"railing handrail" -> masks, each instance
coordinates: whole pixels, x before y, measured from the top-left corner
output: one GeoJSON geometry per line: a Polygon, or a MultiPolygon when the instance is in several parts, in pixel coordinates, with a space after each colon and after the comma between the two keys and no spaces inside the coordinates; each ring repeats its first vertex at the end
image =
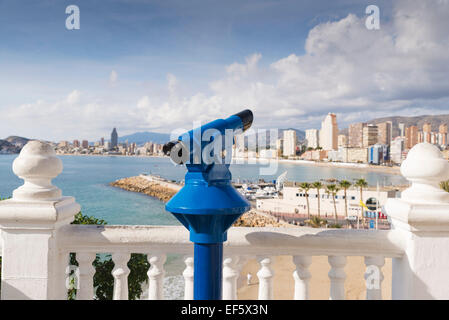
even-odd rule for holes
{"type": "MultiPolygon", "coordinates": [[[[233,227],[228,232],[228,240],[224,245],[225,254],[252,255],[311,255],[316,256],[323,255],[368,256],[401,257],[403,253],[402,238],[393,230],[350,230],[301,228],[259,227],[233,227]]],[[[130,252],[135,253],[160,252],[189,254],[193,252],[193,247],[187,230],[180,226],[140,226],[114,225],[104,226],[68,225],[60,229],[61,240],[60,249],[71,252],[130,252]]]]}

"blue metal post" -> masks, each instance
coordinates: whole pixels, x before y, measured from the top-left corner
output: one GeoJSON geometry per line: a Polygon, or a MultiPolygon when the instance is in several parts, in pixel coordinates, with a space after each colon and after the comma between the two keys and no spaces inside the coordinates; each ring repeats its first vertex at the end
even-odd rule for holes
{"type": "Polygon", "coordinates": [[[194,300],[222,300],[222,271],[223,249],[223,243],[207,244],[194,243],[194,300]]]}

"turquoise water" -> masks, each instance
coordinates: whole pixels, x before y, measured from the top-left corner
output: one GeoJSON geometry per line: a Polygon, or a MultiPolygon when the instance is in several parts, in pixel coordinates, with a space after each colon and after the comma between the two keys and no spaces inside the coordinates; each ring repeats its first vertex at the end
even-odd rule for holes
{"type": "MultiPolygon", "coordinates": [[[[111,187],[107,184],[118,179],[150,172],[172,180],[182,180],[185,173],[185,167],[175,167],[168,158],[119,157],[115,156],[61,156],[64,167],[63,173],[53,180],[53,184],[62,189],[64,195],[74,196],[82,208],[83,213],[104,219],[110,224],[149,225],[180,225],[169,213],[164,210],[164,204],[160,201],[145,195],[126,191],[111,187]]],[[[291,164],[279,164],[277,172],[269,176],[259,176],[259,170],[262,165],[235,164],[230,167],[234,179],[245,179],[255,181],[260,178],[267,180],[273,180],[280,174],[287,170],[287,178],[292,181],[313,181],[332,178],[353,180],[352,179],[364,178],[372,185],[376,185],[379,180],[380,185],[401,184],[406,183],[405,179],[398,175],[351,169],[306,166],[291,164]]],[[[7,197],[12,195],[12,191],[23,183],[12,171],[11,166],[17,155],[0,155],[0,197],[7,197]]]]}

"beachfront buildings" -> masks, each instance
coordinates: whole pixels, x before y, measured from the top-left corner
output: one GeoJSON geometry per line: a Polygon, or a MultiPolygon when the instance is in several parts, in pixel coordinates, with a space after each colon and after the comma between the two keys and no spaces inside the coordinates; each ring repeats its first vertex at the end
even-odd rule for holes
{"type": "Polygon", "coordinates": [[[416,126],[410,126],[405,129],[405,145],[406,149],[410,149],[417,144],[418,144],[418,127],[416,126]]]}
{"type": "Polygon", "coordinates": [[[378,139],[377,143],[389,146],[393,138],[392,132],[393,126],[392,122],[391,121],[387,121],[382,123],[377,124],[378,130],[378,139]]]}
{"type": "MultiPolygon", "coordinates": [[[[257,209],[265,212],[274,213],[307,214],[307,200],[305,191],[301,190],[299,183],[291,182],[285,182],[283,190],[283,198],[279,199],[258,199],[256,203],[257,209]]],[[[378,202],[377,208],[379,212],[389,198],[396,198],[397,191],[380,188],[374,188],[370,187],[363,190],[362,195],[363,195],[362,202],[372,211],[376,211],[376,202],[378,202]]],[[[360,191],[355,188],[347,189],[347,194],[348,216],[361,216],[360,195],[360,191]]],[[[327,194],[324,188],[319,191],[320,197],[320,213],[321,217],[334,217],[334,205],[332,196],[327,194]]],[[[308,195],[310,213],[314,215],[318,214],[318,193],[316,189],[311,189],[307,191],[308,195]]],[[[346,214],[344,191],[339,191],[335,198],[338,217],[346,214]]]]}
{"type": "Polygon", "coordinates": [[[350,124],[348,130],[348,146],[351,147],[363,147],[363,129],[366,125],[366,123],[353,123],[355,124],[350,124]]]}
{"type": "Polygon", "coordinates": [[[305,138],[307,143],[306,147],[315,149],[319,147],[319,130],[315,129],[309,129],[305,131],[305,138]]]}
{"type": "Polygon", "coordinates": [[[290,156],[295,156],[296,154],[296,148],[297,140],[296,131],[294,130],[285,130],[283,134],[283,156],[287,157],[290,156]]]}
{"type": "Polygon", "coordinates": [[[367,148],[377,143],[378,141],[378,127],[375,125],[371,125],[371,124],[364,127],[363,126],[362,135],[362,144],[364,148],[367,148]]]}
{"type": "Polygon", "coordinates": [[[322,123],[321,129],[319,133],[319,144],[322,149],[326,151],[331,150],[338,150],[338,127],[337,122],[336,115],[330,112],[325,118],[322,123]]]}

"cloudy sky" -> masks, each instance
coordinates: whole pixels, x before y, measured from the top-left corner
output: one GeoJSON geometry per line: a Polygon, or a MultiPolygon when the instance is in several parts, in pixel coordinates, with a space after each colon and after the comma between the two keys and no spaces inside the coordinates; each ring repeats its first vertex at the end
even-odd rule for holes
{"type": "Polygon", "coordinates": [[[257,128],[318,128],[323,117],[329,112],[336,113],[340,128],[349,123],[383,116],[449,113],[449,0],[364,1],[358,0],[327,1],[321,0],[252,0],[248,1],[220,0],[70,0],[0,0],[0,138],[13,135],[52,140],[88,139],[92,141],[109,134],[113,126],[117,126],[120,135],[141,131],[169,132],[177,127],[190,128],[195,120],[204,121],[226,116],[248,107],[253,109],[257,128]],[[65,26],[67,5],[76,4],[80,10],[80,30],[67,30],[65,26]],[[377,5],[380,9],[380,30],[367,30],[365,23],[367,16],[365,10],[368,5],[377,5]]]}

